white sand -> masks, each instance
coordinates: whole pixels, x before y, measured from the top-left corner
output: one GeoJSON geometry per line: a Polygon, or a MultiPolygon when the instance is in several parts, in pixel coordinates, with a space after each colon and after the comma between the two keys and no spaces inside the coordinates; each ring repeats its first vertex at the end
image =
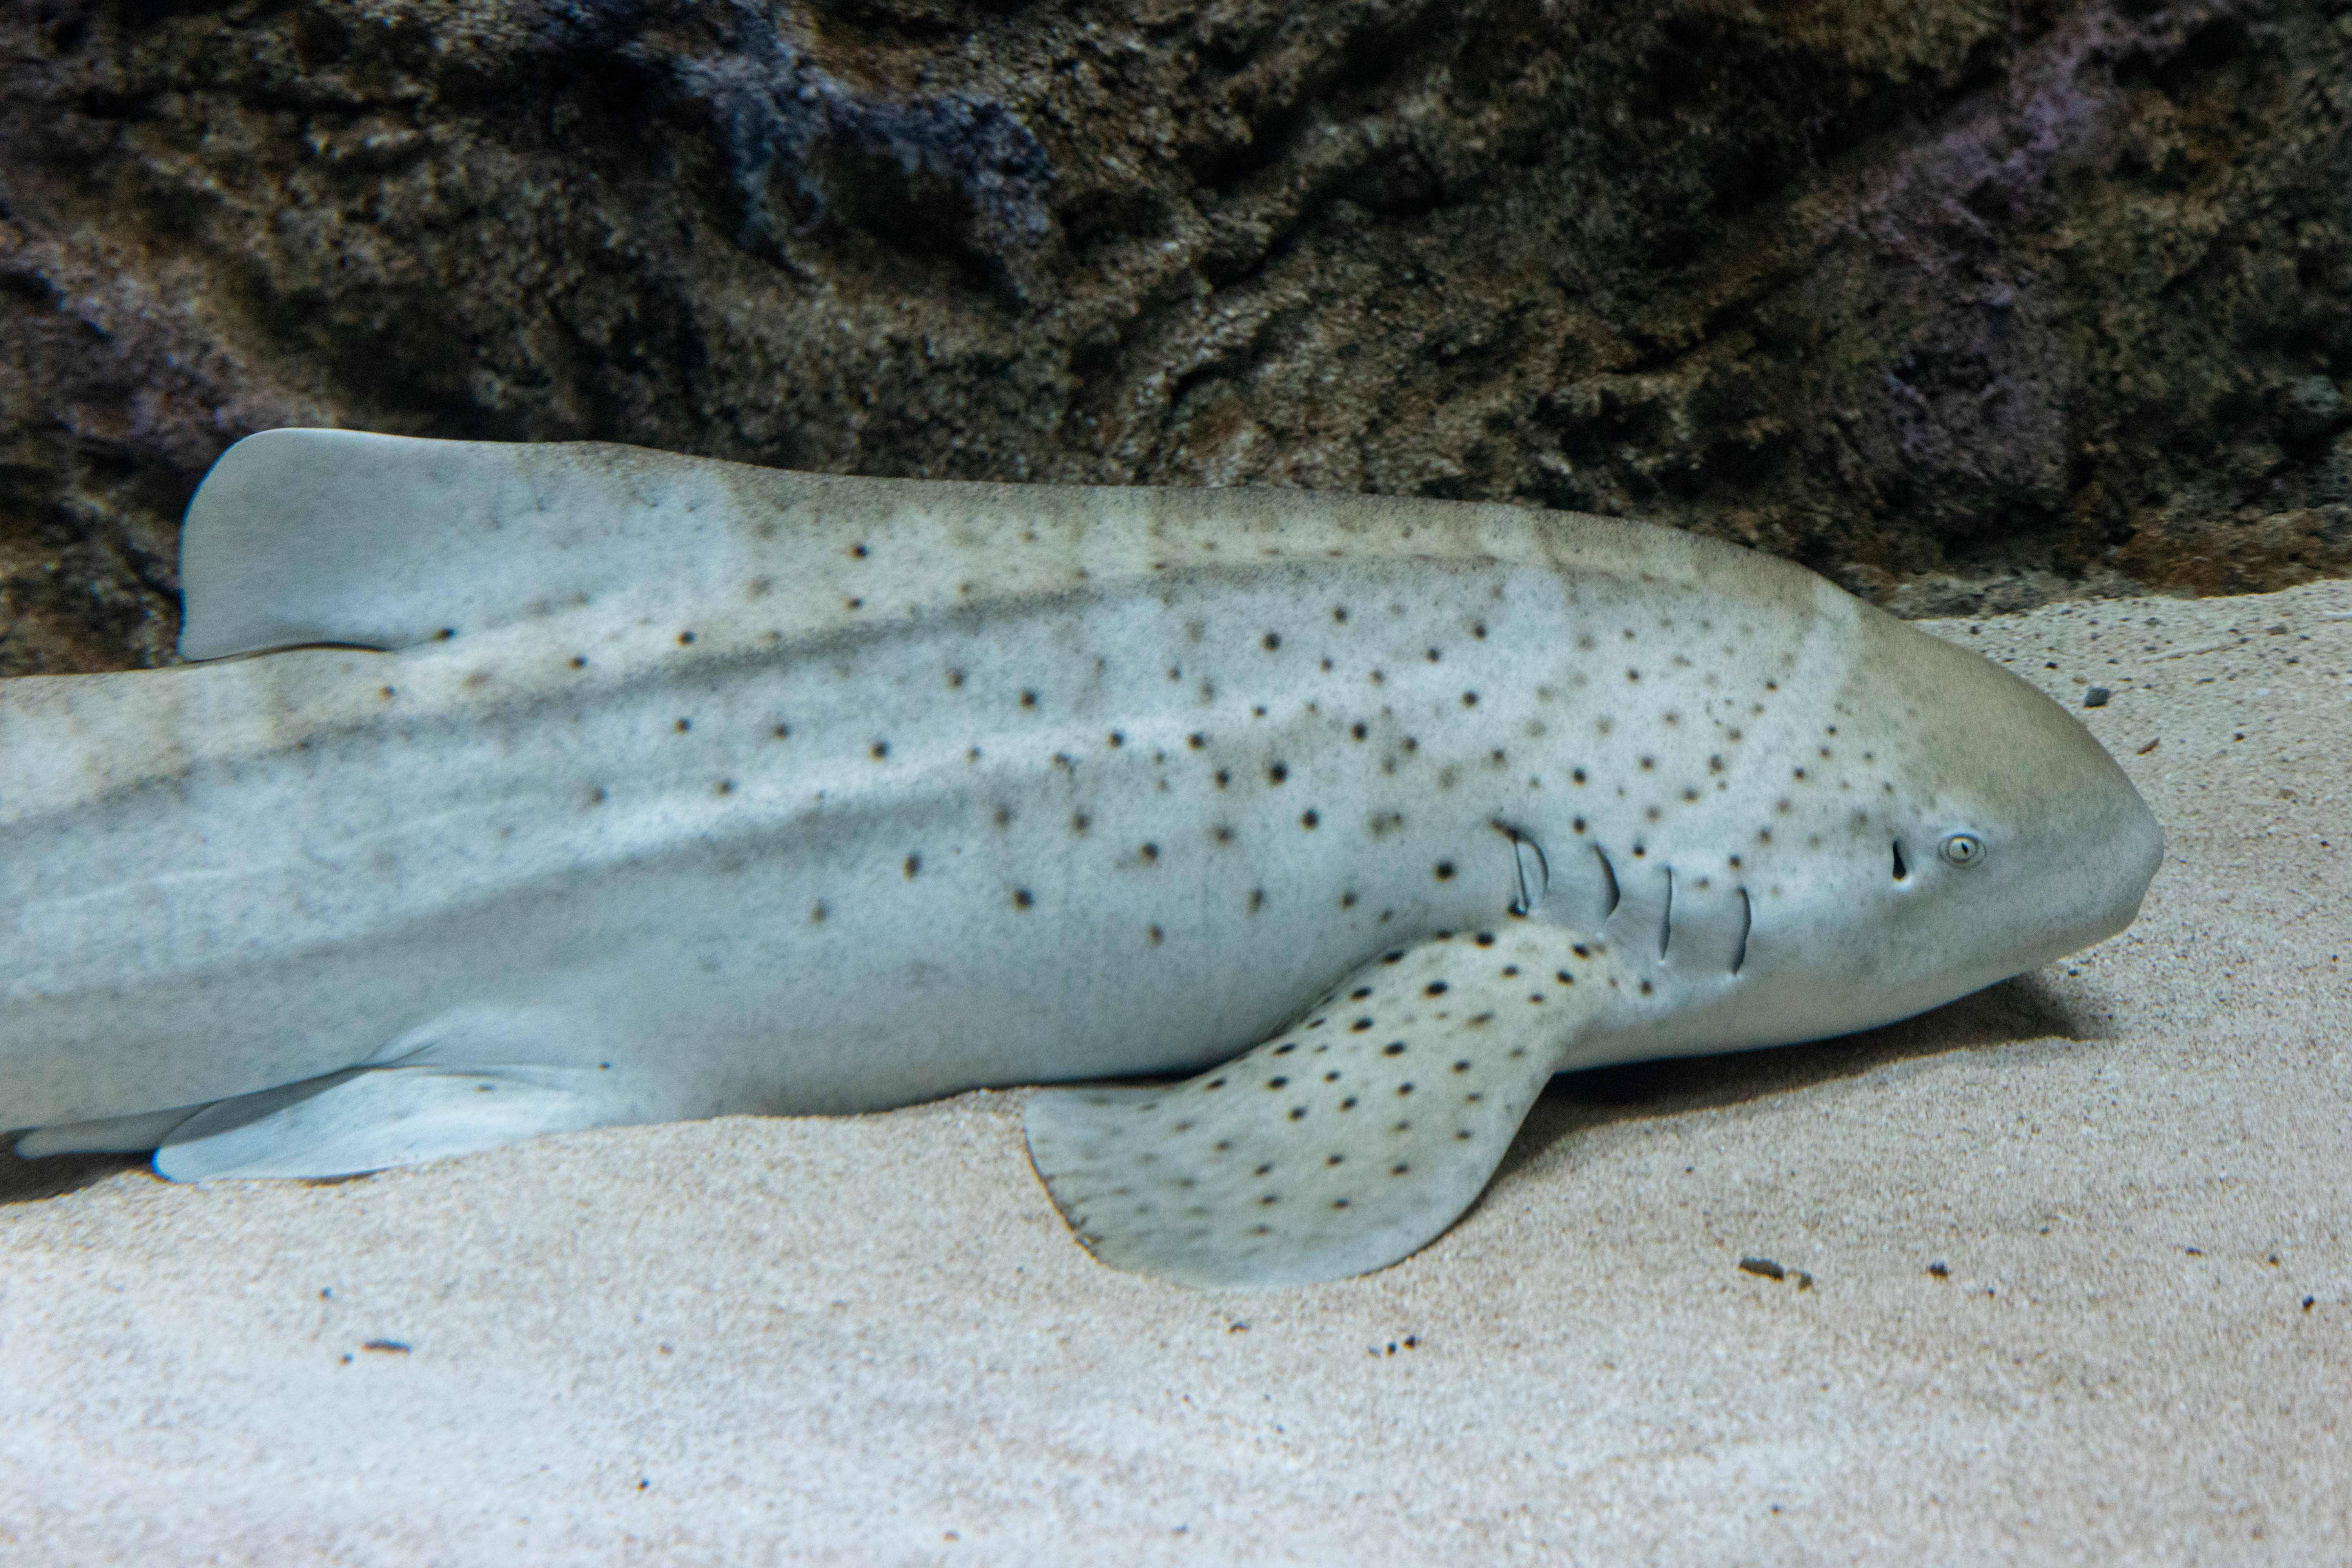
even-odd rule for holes
{"type": "Polygon", "coordinates": [[[1107,1271],[1072,1244],[1023,1159],[1017,1090],[856,1120],[725,1122],[593,1133],[337,1185],[168,1186],[119,1160],[0,1165],[0,1560],[11,1564],[1297,1561],[1977,1559],[2352,1559],[2352,583],[2258,598],[2089,604],[1944,629],[2079,705],[2084,679],[2116,689],[2086,720],[2136,777],[2169,833],[2169,858],[2135,929],[2089,955],[1897,1027],[1830,1045],[1588,1075],[1553,1086],[1485,1202],[1430,1250],[1380,1276],[1303,1291],[1202,1295],[1107,1271]],[[1741,1272],[1744,1255],[1777,1259],[1785,1281],[1741,1272]]]}

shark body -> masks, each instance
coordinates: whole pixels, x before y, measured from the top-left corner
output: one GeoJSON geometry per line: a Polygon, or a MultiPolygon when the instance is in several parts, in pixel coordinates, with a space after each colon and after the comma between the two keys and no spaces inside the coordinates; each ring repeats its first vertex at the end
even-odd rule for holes
{"type": "Polygon", "coordinates": [[[1891,619],[1795,566],[1665,530],[1499,507],[1294,495],[950,485],[791,474],[608,447],[502,447],[284,430],[233,448],[191,505],[183,552],[188,668],[0,685],[0,1117],[26,1153],[149,1147],[167,1176],[323,1175],[428,1159],[561,1129],[730,1113],[856,1112],[977,1087],[1193,1072],[1188,1084],[1040,1094],[1028,1115],[1033,1161],[1081,1238],[1106,1262],[1196,1283],[1285,1283],[1378,1268],[1425,1243],[1475,1200],[1544,1079],[1565,1068],[1811,1039],[1904,1017],[2098,940],[2129,922],[2161,852],[2157,826],[2118,768],[2069,715],[2008,673],[1891,619]]]}

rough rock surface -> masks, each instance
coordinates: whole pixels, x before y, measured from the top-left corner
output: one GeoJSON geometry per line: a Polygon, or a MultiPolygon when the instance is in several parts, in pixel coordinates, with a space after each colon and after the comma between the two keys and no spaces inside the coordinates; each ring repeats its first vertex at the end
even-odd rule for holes
{"type": "Polygon", "coordinates": [[[0,0],[0,672],[116,667],[169,658],[177,511],[212,457],[254,428],[323,422],[448,437],[618,439],[747,460],[871,474],[1157,483],[1252,483],[1491,498],[1640,515],[1766,546],[1912,613],[2004,606],[2079,591],[2253,589],[2352,570],[2352,12],[2347,0],[0,0]]]}

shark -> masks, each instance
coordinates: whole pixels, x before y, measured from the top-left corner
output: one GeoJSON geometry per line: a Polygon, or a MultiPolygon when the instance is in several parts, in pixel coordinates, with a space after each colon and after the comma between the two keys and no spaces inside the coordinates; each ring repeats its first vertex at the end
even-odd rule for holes
{"type": "Polygon", "coordinates": [[[286,428],[241,440],[205,476],[184,520],[182,666],[0,681],[0,1119],[22,1156],[132,1150],[171,1180],[337,1176],[463,1154],[554,1131],[701,1117],[869,1112],[982,1086],[1039,1085],[1024,1117],[1030,1160],[1077,1240],[1106,1265],[1195,1287],[1294,1286],[1381,1269],[1423,1248],[1476,1203],[1543,1085],[1562,1070],[1831,1037],[1914,1015],[2101,941],[2129,924],[2163,853],[2160,829],[2122,770],[2072,715],[2024,681],[1780,560],[1671,529],[1505,505],[1297,492],[938,483],[782,471],[604,444],[497,444],[286,428]]]}

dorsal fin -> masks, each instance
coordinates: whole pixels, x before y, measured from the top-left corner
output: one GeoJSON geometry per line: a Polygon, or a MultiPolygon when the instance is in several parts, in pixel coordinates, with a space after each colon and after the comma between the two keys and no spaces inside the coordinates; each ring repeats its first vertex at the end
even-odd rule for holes
{"type": "Polygon", "coordinates": [[[183,657],[199,659],[303,644],[331,643],[392,649],[427,641],[447,629],[479,630],[607,593],[723,568],[737,512],[719,469],[736,467],[623,447],[429,441],[334,429],[278,429],[247,437],[217,460],[191,501],[182,533],[183,657]]]}

